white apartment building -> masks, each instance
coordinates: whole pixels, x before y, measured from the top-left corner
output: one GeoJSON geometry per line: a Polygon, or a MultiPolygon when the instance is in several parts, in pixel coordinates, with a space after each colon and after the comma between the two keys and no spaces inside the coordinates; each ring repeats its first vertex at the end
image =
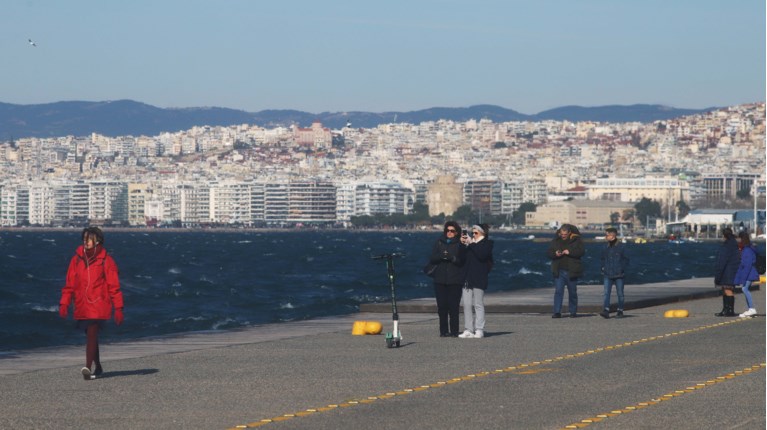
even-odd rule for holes
{"type": "Polygon", "coordinates": [[[17,202],[17,197],[18,193],[15,187],[4,185],[0,185],[0,226],[6,227],[9,226],[14,226],[18,225],[17,210],[18,203],[17,202]]]}
{"type": "Polygon", "coordinates": [[[588,187],[588,200],[608,200],[626,202],[637,202],[644,198],[660,202],[662,206],[674,205],[680,201],[690,202],[690,186],[688,181],[673,177],[644,177],[640,178],[597,178],[594,184],[588,187]]]}
{"type": "Polygon", "coordinates": [[[390,181],[386,182],[366,182],[358,183],[355,188],[355,216],[382,214],[386,215],[395,214],[408,214],[412,212],[414,200],[414,191],[406,187],[397,182],[390,181]]]}
{"type": "Polygon", "coordinates": [[[336,186],[336,220],[339,222],[346,223],[350,221],[351,216],[355,214],[355,194],[356,184],[352,183],[343,183],[336,186]]]}
{"type": "Polygon", "coordinates": [[[146,226],[146,221],[145,208],[147,200],[151,199],[151,195],[147,183],[130,183],[128,186],[128,221],[131,226],[146,226]]]}
{"type": "Polygon", "coordinates": [[[250,184],[238,181],[227,181],[220,183],[212,183],[210,186],[210,192],[209,196],[211,219],[212,223],[252,225],[251,210],[251,198],[252,196],[250,184]]]}
{"type": "Polygon", "coordinates": [[[89,181],[89,211],[88,216],[92,223],[96,223],[103,222],[108,220],[114,222],[128,222],[128,187],[126,182],[118,181],[99,181],[89,181]]]}

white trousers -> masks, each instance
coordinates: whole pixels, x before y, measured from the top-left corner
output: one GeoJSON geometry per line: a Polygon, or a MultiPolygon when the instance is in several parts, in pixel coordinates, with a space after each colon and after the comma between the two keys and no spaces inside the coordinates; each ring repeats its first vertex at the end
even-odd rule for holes
{"type": "Polygon", "coordinates": [[[484,331],[485,323],[484,290],[480,289],[463,288],[462,295],[465,325],[465,329],[473,333],[477,330],[480,330],[484,331]]]}

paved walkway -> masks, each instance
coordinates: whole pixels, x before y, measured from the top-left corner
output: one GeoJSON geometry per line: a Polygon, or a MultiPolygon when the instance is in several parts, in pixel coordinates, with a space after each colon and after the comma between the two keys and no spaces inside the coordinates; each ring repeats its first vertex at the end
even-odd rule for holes
{"type": "MultiPolygon", "coordinates": [[[[378,320],[390,329],[390,313],[366,313],[219,333],[199,333],[103,345],[104,376],[94,381],[83,381],[78,372],[84,356],[83,346],[26,351],[0,357],[0,428],[127,429],[185,428],[194,429],[262,428],[277,429],[321,429],[480,428],[484,429],[623,428],[765,428],[765,296],[760,290],[754,294],[761,315],[751,319],[713,317],[722,305],[719,297],[697,298],[692,287],[669,282],[667,288],[679,291],[674,303],[632,309],[624,319],[605,319],[582,310],[582,318],[551,319],[549,312],[489,313],[486,339],[439,338],[434,313],[401,313],[402,347],[386,349],[383,336],[350,336],[352,320],[378,320]],[[665,309],[689,309],[690,318],[663,319],[665,309]]],[[[541,307],[550,297],[551,289],[540,292],[541,307]]],[[[585,308],[590,287],[579,288],[585,308]]],[[[711,279],[700,279],[700,288],[711,289],[711,279]]],[[[738,310],[744,307],[741,295],[735,298],[738,310]]],[[[637,298],[633,291],[646,286],[634,286],[626,295],[637,298]]],[[[518,303],[528,292],[509,298],[518,303]]],[[[501,295],[490,295],[498,306],[501,295]]]]}
{"type": "MultiPolygon", "coordinates": [[[[624,290],[625,298],[624,309],[629,310],[703,298],[720,296],[720,291],[714,288],[713,278],[698,278],[657,283],[635,285],[625,285],[624,290]]],[[[553,287],[497,292],[490,291],[485,297],[486,313],[551,313],[553,305],[553,287]]],[[[603,285],[578,285],[579,304],[578,313],[599,313],[602,309],[603,285]]],[[[436,303],[432,297],[397,302],[398,313],[436,313],[436,303]]],[[[361,304],[361,312],[391,312],[391,303],[361,304]]],[[[568,313],[567,293],[563,302],[563,313],[568,313]]],[[[613,309],[618,298],[613,287],[612,296],[613,309]]]]}

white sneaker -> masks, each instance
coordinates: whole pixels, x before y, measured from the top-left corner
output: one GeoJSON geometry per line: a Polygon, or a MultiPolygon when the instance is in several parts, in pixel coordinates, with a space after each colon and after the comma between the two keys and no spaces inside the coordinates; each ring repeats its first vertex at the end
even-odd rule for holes
{"type": "Polygon", "coordinates": [[[471,331],[467,330],[466,330],[461,334],[457,336],[460,338],[474,338],[475,336],[471,331]]]}
{"type": "Polygon", "coordinates": [[[741,314],[739,316],[743,318],[755,316],[757,313],[757,312],[755,308],[749,308],[748,310],[741,314]]]}
{"type": "Polygon", "coordinates": [[[92,374],[90,369],[86,367],[84,367],[81,369],[81,373],[84,379],[87,380],[91,380],[95,379],[95,375],[92,374]]]}
{"type": "Polygon", "coordinates": [[[476,338],[482,338],[484,337],[484,333],[483,330],[476,330],[476,331],[473,337],[476,338]]]}

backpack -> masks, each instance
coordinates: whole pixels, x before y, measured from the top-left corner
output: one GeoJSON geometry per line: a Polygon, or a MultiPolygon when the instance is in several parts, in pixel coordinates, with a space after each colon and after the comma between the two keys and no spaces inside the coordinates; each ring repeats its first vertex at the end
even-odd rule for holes
{"type": "Polygon", "coordinates": [[[765,255],[760,253],[758,250],[754,249],[756,257],[755,256],[754,267],[759,275],[763,275],[761,274],[765,274],[766,265],[767,263],[765,255]]]}

